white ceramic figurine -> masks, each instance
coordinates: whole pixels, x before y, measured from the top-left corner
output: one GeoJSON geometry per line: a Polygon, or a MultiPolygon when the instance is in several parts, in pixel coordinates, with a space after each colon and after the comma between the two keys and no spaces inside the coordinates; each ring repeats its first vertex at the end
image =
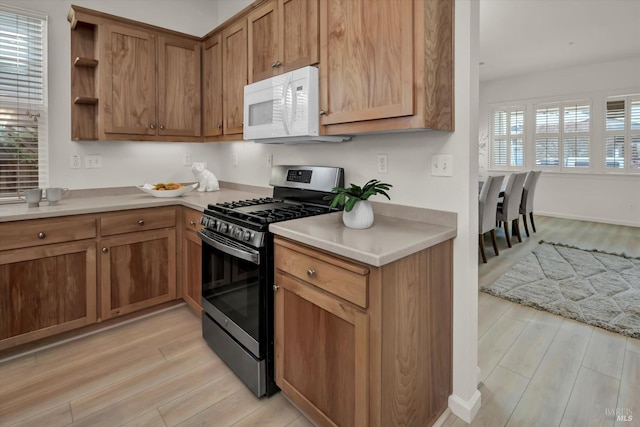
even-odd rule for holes
{"type": "Polygon", "coordinates": [[[207,191],[207,192],[219,190],[219,183],[217,179],[214,174],[210,171],[206,169],[206,163],[200,162],[194,162],[192,165],[192,172],[199,181],[198,191],[201,192],[207,191]]]}

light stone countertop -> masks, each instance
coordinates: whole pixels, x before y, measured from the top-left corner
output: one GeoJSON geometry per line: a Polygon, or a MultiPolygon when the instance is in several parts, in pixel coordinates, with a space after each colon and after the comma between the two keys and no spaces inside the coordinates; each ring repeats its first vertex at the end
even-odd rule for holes
{"type": "MultiPolygon", "coordinates": [[[[344,226],[342,219],[342,211],[330,214],[322,215],[275,223],[269,226],[269,230],[273,233],[328,252],[378,267],[392,262],[419,251],[456,237],[457,231],[455,226],[450,225],[438,225],[413,219],[375,214],[375,221],[371,228],[363,230],[350,229],[344,226]]],[[[420,208],[406,208],[414,211],[420,208]]],[[[455,221],[455,214],[448,214],[453,216],[455,221]]]]}
{"type": "Polygon", "coordinates": [[[264,193],[225,188],[215,192],[200,192],[194,190],[180,197],[168,198],[157,198],[133,187],[133,192],[128,188],[119,190],[121,194],[112,194],[116,189],[110,191],[103,189],[94,190],[93,196],[86,190],[81,190],[82,194],[77,196],[72,195],[59,201],[57,205],[49,206],[47,201],[42,201],[39,207],[29,208],[26,202],[18,203],[0,204],[0,222],[14,221],[32,219],[58,217],[70,215],[86,214],[163,206],[180,205],[202,211],[210,204],[260,197],[265,197],[264,193]]]}

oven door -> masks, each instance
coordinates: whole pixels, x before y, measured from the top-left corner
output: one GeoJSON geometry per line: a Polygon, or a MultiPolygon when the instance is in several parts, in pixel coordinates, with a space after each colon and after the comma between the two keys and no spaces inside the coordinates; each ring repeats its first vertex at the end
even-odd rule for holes
{"type": "Polygon", "coordinates": [[[237,341],[257,358],[262,358],[264,354],[266,329],[266,301],[267,271],[264,252],[232,240],[204,228],[197,233],[202,240],[202,309],[237,341]]]}

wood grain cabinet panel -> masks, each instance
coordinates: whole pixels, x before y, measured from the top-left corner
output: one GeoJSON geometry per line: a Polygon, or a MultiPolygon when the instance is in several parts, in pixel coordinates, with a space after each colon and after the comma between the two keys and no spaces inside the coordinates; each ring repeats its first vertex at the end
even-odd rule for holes
{"type": "Polygon", "coordinates": [[[101,274],[100,278],[101,316],[103,320],[135,311],[175,299],[176,295],[176,248],[175,229],[159,229],[134,233],[129,233],[103,239],[100,243],[101,249],[100,258],[101,274]]]}
{"type": "Polygon", "coordinates": [[[319,60],[319,17],[318,0],[278,0],[279,26],[279,46],[281,46],[279,58],[282,63],[281,68],[283,73],[310,65],[318,64],[319,60]]]}
{"type": "Polygon", "coordinates": [[[320,109],[326,111],[320,120],[326,134],[381,132],[390,130],[423,129],[453,130],[453,0],[322,0],[320,6],[320,109]]]}
{"type": "Polygon", "coordinates": [[[244,98],[244,86],[248,83],[247,46],[247,20],[243,19],[222,32],[223,73],[223,133],[226,135],[243,133],[244,98]]]}
{"type": "Polygon", "coordinates": [[[95,238],[97,234],[96,218],[91,216],[75,216],[58,219],[45,219],[0,223],[0,251],[10,249],[35,246],[79,240],[95,238]]]}
{"type": "Polygon", "coordinates": [[[187,208],[183,208],[183,212],[182,253],[182,296],[185,301],[196,313],[200,314],[201,310],[202,280],[202,242],[196,233],[201,227],[199,221],[203,212],[187,208]]]}
{"type": "Polygon", "coordinates": [[[94,323],[96,319],[96,293],[97,277],[95,241],[79,241],[0,252],[0,311],[2,318],[0,325],[0,350],[94,323]]]}
{"type": "Polygon", "coordinates": [[[105,60],[101,61],[102,67],[100,77],[103,87],[101,97],[104,103],[103,108],[105,119],[103,132],[117,134],[144,135],[156,135],[156,36],[150,32],[113,24],[106,25],[105,40],[101,45],[104,50],[105,60]]]}
{"type": "Polygon", "coordinates": [[[431,426],[446,409],[452,389],[452,240],[420,251],[380,267],[368,266],[276,236],[275,241],[275,368],[276,383],[291,400],[319,425],[362,426],[431,426]],[[367,278],[368,286],[352,295],[344,290],[354,286],[352,274],[356,273],[367,278]],[[323,263],[312,276],[302,270],[308,263],[323,263]],[[355,297],[364,292],[366,306],[359,305],[355,297]]]}
{"type": "Polygon", "coordinates": [[[214,34],[204,42],[202,63],[203,95],[203,114],[203,135],[206,137],[215,136],[219,136],[223,134],[223,96],[222,53],[221,34],[214,34]]]}
{"type": "Polygon", "coordinates": [[[200,103],[201,89],[201,43],[185,39],[160,36],[158,42],[158,135],[169,136],[201,136],[201,107],[200,103]]]}
{"type": "Polygon", "coordinates": [[[156,208],[131,210],[104,214],[101,218],[101,229],[100,234],[104,236],[134,232],[169,227],[175,227],[176,223],[176,207],[169,207],[167,208],[156,208]]]}
{"type": "Polygon", "coordinates": [[[247,18],[248,22],[248,69],[249,73],[248,80],[249,84],[270,77],[279,73],[278,68],[278,56],[281,50],[278,41],[278,21],[277,4],[276,0],[270,0],[265,4],[249,14],[247,18]]]}

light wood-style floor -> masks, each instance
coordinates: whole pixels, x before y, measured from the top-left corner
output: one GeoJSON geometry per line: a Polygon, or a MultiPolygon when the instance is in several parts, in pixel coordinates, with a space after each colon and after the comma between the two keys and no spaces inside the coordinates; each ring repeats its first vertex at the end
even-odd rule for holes
{"type": "MultiPolygon", "coordinates": [[[[640,341],[541,311],[518,305],[480,292],[479,297],[479,366],[481,370],[482,407],[470,425],[491,427],[510,426],[613,426],[616,418],[607,414],[607,410],[631,410],[633,422],[617,422],[614,426],[640,426],[640,341]]],[[[623,252],[630,256],[640,256],[640,228],[628,227],[535,216],[537,232],[527,239],[522,228],[523,241],[508,249],[503,232],[498,233],[499,256],[495,258],[489,239],[485,240],[488,263],[483,265],[479,257],[479,285],[492,283],[517,262],[531,252],[540,240],[617,253],[623,252]]],[[[468,424],[451,414],[444,423],[445,427],[460,427],[468,424]]]]}
{"type": "MultiPolygon", "coordinates": [[[[277,426],[302,427],[312,425],[279,394],[267,399],[256,399],[200,338],[200,319],[184,305],[161,313],[52,348],[0,363],[0,426],[153,426],[277,426]]],[[[472,426],[499,426],[614,425],[611,417],[605,419],[605,409],[631,409],[635,422],[615,424],[622,426],[640,425],[640,342],[556,316],[524,307],[480,293],[479,300],[479,362],[482,373],[482,406],[472,426]],[[601,421],[592,423],[592,417],[601,421]]],[[[495,258],[487,241],[488,264],[479,266],[480,283],[492,281],[532,250],[540,239],[640,256],[640,228],[622,227],[540,217],[536,217],[537,233],[495,258]]],[[[445,422],[446,427],[466,425],[452,414],[445,422]]],[[[507,248],[504,236],[498,233],[500,248],[507,248]]]]}

